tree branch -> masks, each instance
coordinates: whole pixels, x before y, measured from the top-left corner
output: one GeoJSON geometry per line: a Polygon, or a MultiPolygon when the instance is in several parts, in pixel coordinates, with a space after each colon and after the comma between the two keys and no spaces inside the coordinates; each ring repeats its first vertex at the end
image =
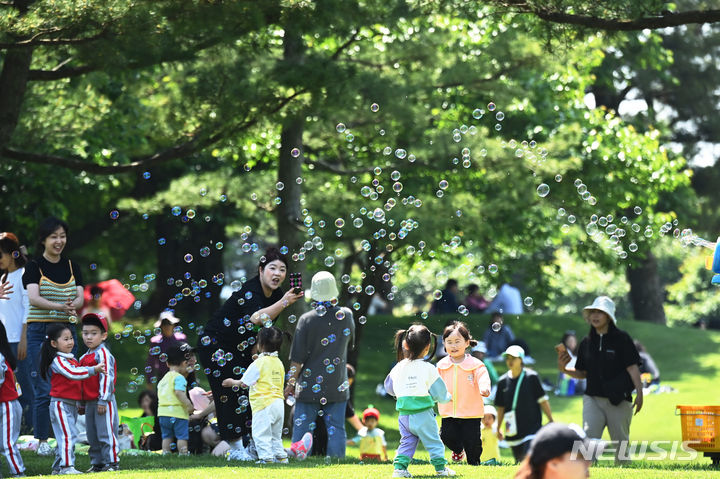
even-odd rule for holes
{"type": "Polygon", "coordinates": [[[33,81],[52,81],[61,79],[77,77],[96,70],[97,68],[87,65],[69,68],[64,68],[49,70],[29,70],[28,80],[33,81]]]}
{"type": "Polygon", "coordinates": [[[192,134],[189,140],[182,142],[155,154],[131,158],[129,163],[113,165],[102,165],[91,163],[80,157],[74,156],[66,157],[49,154],[21,151],[10,148],[5,148],[0,151],[0,156],[16,161],[57,166],[68,169],[98,174],[105,174],[126,173],[149,168],[155,165],[183,157],[213,145],[230,133],[245,130],[258,123],[260,119],[272,114],[276,113],[298,96],[306,92],[301,90],[281,100],[272,108],[259,112],[252,118],[240,123],[225,128],[212,135],[203,138],[203,132],[199,131],[192,134]]]}
{"type": "Polygon", "coordinates": [[[720,10],[699,10],[664,14],[654,17],[645,17],[632,20],[616,19],[611,19],[571,14],[549,10],[526,10],[525,13],[531,13],[543,20],[553,23],[576,25],[598,30],[617,31],[631,31],[647,29],[656,29],[679,26],[689,24],[720,23],[720,10]]]}
{"type": "Polygon", "coordinates": [[[9,49],[24,48],[40,46],[74,45],[83,44],[97,40],[103,37],[108,32],[105,29],[92,36],[80,38],[72,38],[42,39],[41,36],[58,32],[60,29],[39,32],[29,39],[13,43],[0,43],[0,49],[9,49]]]}

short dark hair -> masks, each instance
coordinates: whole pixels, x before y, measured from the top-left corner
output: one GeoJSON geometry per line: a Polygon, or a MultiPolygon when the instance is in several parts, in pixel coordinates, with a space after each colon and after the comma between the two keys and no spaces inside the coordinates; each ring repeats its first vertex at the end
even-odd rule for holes
{"type": "Polygon", "coordinates": [[[41,222],[38,228],[38,244],[40,248],[40,255],[44,250],[44,243],[47,238],[59,228],[62,227],[67,235],[69,233],[69,229],[68,224],[64,221],[54,216],[50,216],[41,222]]]}
{"type": "Polygon", "coordinates": [[[472,294],[476,291],[479,290],[479,286],[476,284],[470,284],[467,288],[467,292],[468,294],[472,294]]]}
{"type": "Polygon", "coordinates": [[[256,340],[259,348],[264,352],[278,352],[281,346],[283,339],[283,332],[278,328],[274,326],[269,327],[264,327],[258,332],[256,340]]]}
{"type": "Polygon", "coordinates": [[[12,256],[16,267],[19,268],[23,267],[27,262],[27,258],[23,252],[24,248],[21,248],[19,240],[16,235],[10,232],[2,232],[0,235],[0,251],[4,253],[12,256]]]}
{"type": "Polygon", "coordinates": [[[101,287],[96,284],[96,285],[91,286],[90,291],[92,298],[96,299],[103,294],[104,291],[102,287],[101,287]]]}
{"type": "Polygon", "coordinates": [[[181,365],[183,361],[185,361],[189,359],[194,350],[185,343],[181,343],[183,344],[171,346],[166,352],[167,356],[167,364],[176,366],[181,365]]]}
{"type": "Polygon", "coordinates": [[[457,287],[458,285],[458,281],[454,279],[450,278],[452,279],[448,279],[445,286],[445,289],[449,289],[453,287],[457,287]]]}
{"type": "Polygon", "coordinates": [[[269,247],[259,261],[259,269],[264,269],[266,265],[276,260],[280,260],[284,263],[287,268],[288,262],[287,256],[280,252],[279,248],[273,247],[269,247]]]}

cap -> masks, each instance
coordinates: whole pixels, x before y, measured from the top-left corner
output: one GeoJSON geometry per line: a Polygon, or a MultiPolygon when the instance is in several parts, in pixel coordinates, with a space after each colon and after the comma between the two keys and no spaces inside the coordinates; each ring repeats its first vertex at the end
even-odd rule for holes
{"type": "Polygon", "coordinates": [[[108,332],[108,324],[107,320],[104,315],[95,313],[88,313],[83,316],[81,320],[82,325],[95,325],[101,328],[104,332],[108,332]]]}
{"type": "Polygon", "coordinates": [[[375,417],[378,421],[379,419],[380,414],[378,410],[372,406],[370,406],[364,410],[362,414],[363,420],[365,420],[369,417],[375,417]]]}
{"type": "Polygon", "coordinates": [[[173,325],[180,323],[180,319],[176,317],[172,311],[167,310],[160,313],[159,318],[154,324],[155,329],[156,328],[160,327],[163,321],[166,321],[173,325]]]}
{"type": "Polygon", "coordinates": [[[553,459],[574,451],[578,453],[582,453],[582,458],[586,460],[593,460],[597,454],[602,453],[602,447],[594,447],[602,442],[588,439],[582,429],[578,426],[573,424],[569,425],[558,423],[550,423],[540,429],[536,434],[531,443],[528,454],[531,465],[538,466],[544,464],[553,459]],[[593,457],[585,457],[588,453],[593,457]]]}
{"type": "Polygon", "coordinates": [[[330,301],[338,297],[339,295],[336,281],[332,273],[325,271],[320,271],[313,276],[311,284],[310,294],[310,298],[315,301],[330,301]]]}
{"type": "Polygon", "coordinates": [[[589,321],[589,315],[590,311],[594,310],[598,310],[603,312],[607,314],[612,320],[615,324],[617,321],[615,315],[615,304],[612,299],[607,296],[600,296],[595,299],[591,305],[587,306],[583,309],[583,316],[586,321],[589,321]]]}
{"type": "Polygon", "coordinates": [[[485,342],[481,341],[477,341],[479,342],[471,349],[471,352],[476,352],[487,353],[487,348],[485,342]]]}
{"type": "Polygon", "coordinates": [[[524,359],[525,355],[525,352],[523,348],[517,345],[510,345],[502,355],[503,356],[510,356],[522,359],[524,359]]]}
{"type": "Polygon", "coordinates": [[[497,412],[494,406],[490,405],[484,405],[484,414],[490,414],[497,418],[497,412]]]}

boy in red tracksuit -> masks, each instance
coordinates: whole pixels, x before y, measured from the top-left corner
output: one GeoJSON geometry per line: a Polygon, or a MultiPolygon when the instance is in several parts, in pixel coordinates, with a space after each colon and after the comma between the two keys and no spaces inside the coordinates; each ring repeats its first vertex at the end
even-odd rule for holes
{"type": "Polygon", "coordinates": [[[58,444],[56,451],[56,458],[53,464],[53,474],[82,474],[74,468],[75,459],[74,450],[77,439],[76,421],[78,412],[78,404],[82,399],[82,386],[81,381],[104,370],[104,362],[91,367],[82,367],[72,354],[74,339],[68,323],[51,323],[46,330],[46,339],[41,349],[40,368],[41,378],[46,379],[50,377],[51,388],[50,393],[50,419],[54,434],[58,444]]]}
{"type": "Polygon", "coordinates": [[[88,452],[91,459],[91,467],[87,472],[115,471],[119,469],[119,450],[118,437],[119,417],[116,400],[114,395],[116,378],[116,362],[114,357],[106,346],[108,323],[105,317],[99,314],[90,313],[83,316],[82,321],[82,336],[84,344],[88,347],[88,351],[80,358],[80,365],[91,367],[101,363],[105,364],[105,369],[96,376],[92,376],[82,381],[82,394],[85,407],[87,437],[90,447],[88,452]]]}

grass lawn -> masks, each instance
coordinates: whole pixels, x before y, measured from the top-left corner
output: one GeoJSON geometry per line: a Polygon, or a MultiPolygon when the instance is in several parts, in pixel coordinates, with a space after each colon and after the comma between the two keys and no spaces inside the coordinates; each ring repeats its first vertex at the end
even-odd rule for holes
{"type": "MultiPolygon", "coordinates": [[[[674,387],[678,392],[646,396],[644,409],[633,420],[630,440],[681,440],[680,420],[674,413],[677,404],[720,404],[717,384],[720,379],[720,333],[678,328],[674,329],[629,321],[620,323],[620,327],[645,344],[661,371],[662,384],[674,387]]],[[[228,477],[240,474],[260,474],[264,478],[289,478],[298,473],[305,478],[339,477],[343,478],[390,477],[392,465],[357,464],[357,449],[349,448],[347,462],[328,464],[321,460],[314,460],[282,466],[254,466],[244,467],[211,457],[122,457],[123,471],[115,474],[161,478],[228,477]]],[[[395,329],[408,327],[412,318],[375,317],[370,319],[363,329],[358,374],[354,391],[354,404],[358,413],[370,403],[381,410],[380,427],[385,430],[391,458],[399,438],[394,401],[375,395],[375,386],[384,379],[393,361],[392,336],[395,329]]],[[[575,329],[581,338],[589,328],[580,317],[546,315],[507,318],[515,333],[527,341],[537,362],[534,367],[543,377],[555,382],[557,376],[554,347],[565,329],[575,329]]],[[[710,467],[710,460],[700,454],[694,461],[637,461],[628,467],[620,468],[606,462],[591,468],[591,477],[634,478],[676,477],[681,478],[718,477],[710,467]]],[[[132,416],[139,415],[136,399],[137,391],[127,387],[136,367],[142,375],[148,344],[140,345],[131,335],[121,341],[111,339],[110,344],[118,360],[117,396],[122,415],[132,416]]],[[[556,421],[581,424],[581,397],[559,398],[551,394],[550,401],[556,421]]],[[[489,467],[452,466],[462,475],[476,477],[511,478],[517,469],[514,465],[489,467]]],[[[49,473],[52,459],[38,457],[30,453],[25,455],[28,475],[49,473]]],[[[487,316],[465,318],[474,335],[479,338],[487,325],[487,316]]],[[[426,463],[410,466],[411,473],[420,477],[433,475],[433,468],[426,463]]],[[[432,318],[424,322],[435,332],[440,332],[446,318],[432,318]]],[[[77,465],[80,470],[90,467],[87,456],[78,455],[77,465]]],[[[503,449],[503,457],[509,465],[512,459],[509,451],[503,449]]],[[[194,331],[186,331],[192,344],[198,339],[194,331]]],[[[428,460],[421,447],[417,459],[428,460]]],[[[504,365],[497,364],[498,373],[504,373],[504,365]]]]}

